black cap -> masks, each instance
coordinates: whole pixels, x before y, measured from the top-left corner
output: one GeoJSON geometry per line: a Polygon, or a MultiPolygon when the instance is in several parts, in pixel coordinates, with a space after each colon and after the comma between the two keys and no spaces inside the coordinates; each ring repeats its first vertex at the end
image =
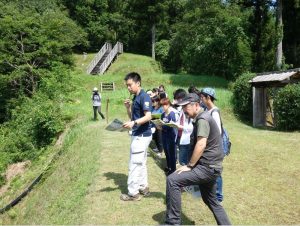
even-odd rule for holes
{"type": "Polygon", "coordinates": [[[196,102],[200,103],[200,99],[198,95],[194,93],[191,93],[187,94],[185,98],[182,99],[182,101],[178,102],[177,105],[186,105],[192,102],[196,102]]]}

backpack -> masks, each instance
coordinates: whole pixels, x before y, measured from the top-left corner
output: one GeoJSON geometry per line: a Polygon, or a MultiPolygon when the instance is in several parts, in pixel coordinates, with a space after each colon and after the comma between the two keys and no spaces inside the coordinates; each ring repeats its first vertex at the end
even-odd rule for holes
{"type": "Polygon", "coordinates": [[[98,93],[94,93],[92,99],[94,100],[92,101],[97,101],[101,102],[101,98],[99,94],[98,93]]]}
{"type": "Polygon", "coordinates": [[[211,113],[211,117],[213,113],[213,112],[217,111],[219,113],[221,124],[221,132],[222,142],[223,150],[225,155],[229,155],[230,154],[231,144],[231,143],[228,132],[227,131],[223,126],[222,120],[221,118],[219,109],[213,109],[211,113]]]}

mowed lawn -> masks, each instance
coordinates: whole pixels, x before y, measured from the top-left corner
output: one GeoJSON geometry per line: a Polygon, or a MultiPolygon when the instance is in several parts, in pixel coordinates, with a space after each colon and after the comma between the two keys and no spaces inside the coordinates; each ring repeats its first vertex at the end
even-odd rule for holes
{"type": "MultiPolygon", "coordinates": [[[[163,223],[165,212],[165,184],[166,178],[161,168],[165,160],[156,158],[151,154],[148,158],[149,182],[152,196],[144,198],[139,202],[123,202],[119,200],[120,193],[127,191],[127,180],[130,137],[124,132],[109,132],[105,130],[106,120],[92,121],[92,116],[90,99],[91,89],[102,81],[116,81],[117,89],[114,93],[104,92],[102,96],[104,101],[103,112],[109,98],[109,121],[116,117],[126,121],[125,109],[122,104],[123,100],[129,96],[123,84],[124,75],[131,71],[139,71],[143,77],[142,85],[148,89],[164,83],[170,96],[175,89],[180,87],[185,88],[192,84],[200,88],[204,86],[212,86],[216,88],[219,101],[215,103],[221,108],[224,124],[229,132],[233,144],[231,153],[224,161],[223,183],[225,199],[222,204],[233,224],[300,224],[300,154],[300,132],[287,133],[253,128],[237,120],[230,109],[231,92],[227,88],[227,82],[217,77],[163,74],[159,70],[156,65],[150,58],[131,54],[123,54],[104,76],[96,77],[86,76],[79,66],[73,76],[79,86],[74,91],[75,101],[66,106],[66,111],[71,112],[82,120],[68,134],[65,141],[64,150],[45,179],[17,206],[12,210],[0,217],[0,224],[147,224],[155,225],[163,223]]],[[[190,194],[182,193],[182,214],[183,224],[215,224],[214,218],[201,199],[194,198],[190,194]]],[[[78,55],[78,65],[85,66],[78,55]]]]}

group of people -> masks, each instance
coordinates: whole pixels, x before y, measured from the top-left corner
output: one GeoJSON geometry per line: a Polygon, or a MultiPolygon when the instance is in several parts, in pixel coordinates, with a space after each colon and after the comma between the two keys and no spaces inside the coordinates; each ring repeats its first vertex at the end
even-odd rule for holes
{"type": "Polygon", "coordinates": [[[146,92],[150,95],[152,102],[152,114],[161,114],[160,118],[164,123],[168,123],[172,122],[176,124],[176,128],[164,125],[162,126],[158,126],[152,123],[153,140],[157,146],[152,150],[156,151],[159,156],[161,155],[162,151],[164,151],[166,157],[167,165],[165,169],[166,174],[169,175],[176,170],[177,156],[177,148],[179,151],[179,156],[178,160],[180,165],[186,165],[190,157],[191,152],[190,143],[190,136],[193,130],[192,120],[184,113],[182,109],[177,103],[179,101],[183,99],[188,93],[183,89],[176,90],[173,94],[173,101],[170,100],[164,89],[164,85],[160,85],[157,93],[155,88],[146,92]]]}
{"type": "Polygon", "coordinates": [[[132,130],[131,138],[128,180],[128,194],[121,194],[120,199],[124,201],[137,201],[150,194],[147,173],[147,150],[153,136],[153,138],[157,146],[157,152],[165,152],[167,162],[167,166],[165,170],[167,177],[166,200],[167,206],[165,224],[181,224],[181,192],[185,186],[194,185],[199,185],[203,201],[209,208],[212,212],[218,224],[231,224],[224,209],[220,203],[223,199],[222,194],[222,181],[221,177],[222,169],[222,163],[224,156],[221,139],[221,126],[222,124],[219,109],[213,104],[217,97],[214,89],[208,87],[201,90],[201,91],[194,87],[190,87],[187,92],[183,89],[179,89],[174,92],[172,103],[163,86],[154,89],[147,93],[141,88],[141,76],[135,72],[131,72],[125,76],[125,82],[128,90],[133,96],[133,100],[127,99],[124,102],[130,120],[122,125],[124,127],[132,130]],[[175,127],[166,125],[156,126],[151,122],[152,114],[161,114],[160,119],[165,123],[173,123],[175,127]],[[177,146],[179,150],[179,161],[180,167],[176,167],[177,156],[176,152],[177,146]]]}

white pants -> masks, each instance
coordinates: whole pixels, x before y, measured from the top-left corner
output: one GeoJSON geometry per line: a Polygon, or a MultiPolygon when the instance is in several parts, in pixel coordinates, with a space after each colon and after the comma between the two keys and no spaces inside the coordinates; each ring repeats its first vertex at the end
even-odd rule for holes
{"type": "Polygon", "coordinates": [[[146,165],[147,161],[147,149],[152,139],[152,136],[144,137],[136,136],[132,136],[131,138],[130,155],[129,165],[128,182],[127,180],[128,188],[128,194],[133,196],[134,195],[138,194],[140,189],[144,189],[148,186],[147,167],[146,165]]]}

